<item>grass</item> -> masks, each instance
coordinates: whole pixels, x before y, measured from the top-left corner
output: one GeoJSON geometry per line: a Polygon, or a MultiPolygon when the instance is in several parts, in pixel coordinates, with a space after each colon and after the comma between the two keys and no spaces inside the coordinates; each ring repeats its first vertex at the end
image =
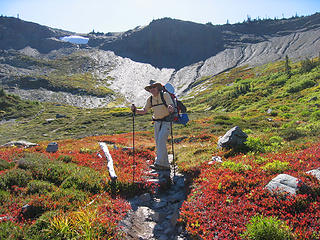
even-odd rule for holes
{"type": "Polygon", "coordinates": [[[24,101],[20,99],[20,97],[13,95],[8,94],[2,89],[0,89],[0,118],[5,119],[17,119],[21,118],[23,119],[27,119],[34,116],[35,114],[41,110],[41,105],[39,102],[33,101],[24,101]]]}
{"type": "MultiPolygon", "coordinates": [[[[319,131],[320,67],[317,63],[307,71],[303,70],[301,63],[291,63],[291,78],[284,73],[284,62],[280,61],[255,68],[239,67],[213,77],[206,77],[199,82],[200,87],[206,86],[205,90],[199,91],[197,85],[190,95],[192,97],[184,100],[189,110],[190,121],[187,126],[174,125],[174,137],[178,143],[174,145],[179,170],[189,173],[200,171],[215,156],[221,156],[223,163],[213,164],[211,168],[238,175],[241,183],[246,183],[246,178],[241,175],[252,174],[253,165],[257,164],[259,171],[265,171],[267,176],[291,170],[290,162],[267,159],[270,153],[281,154],[293,152],[306,148],[313,142],[318,141],[319,131]],[[236,152],[217,148],[217,141],[225,132],[236,125],[249,135],[246,148],[236,152]]],[[[113,192],[111,185],[105,185],[102,179],[106,176],[97,171],[83,167],[77,166],[76,159],[68,156],[68,152],[79,151],[79,159],[88,158],[86,164],[93,164],[94,155],[98,150],[97,141],[105,135],[113,135],[105,138],[110,139],[116,138],[121,139],[116,145],[130,146],[132,138],[132,114],[128,108],[112,108],[84,109],[58,104],[23,101],[0,90],[0,95],[3,106],[1,116],[6,119],[17,119],[13,122],[7,122],[0,125],[0,144],[13,140],[24,139],[41,143],[41,149],[50,141],[64,139],[63,154],[55,161],[35,155],[26,155],[19,161],[18,168],[1,160],[0,166],[5,172],[0,183],[0,201],[6,204],[11,199],[7,191],[17,191],[17,195],[31,196],[41,195],[32,203],[36,206],[41,205],[40,211],[50,212],[50,203],[46,199],[60,203],[55,207],[66,212],[43,223],[39,217],[33,229],[42,224],[47,224],[45,228],[50,230],[49,235],[53,238],[60,234],[71,234],[85,228],[85,234],[91,237],[90,219],[82,222],[76,221],[82,213],[76,211],[79,206],[85,203],[87,197],[100,193],[104,190],[113,192]],[[88,136],[96,136],[89,141],[88,136]]],[[[96,86],[94,77],[88,73],[78,72],[69,77],[67,63],[78,58],[74,56],[55,62],[33,62],[34,65],[59,69],[53,72],[49,80],[56,74],[56,87],[83,90],[91,93],[92,86],[96,86]],[[88,81],[88,86],[84,89],[84,81],[88,81]],[[72,84],[68,86],[70,78],[72,84]]],[[[137,149],[154,150],[153,131],[150,114],[143,116],[136,116],[135,125],[137,149]]],[[[11,224],[1,224],[2,234],[22,234],[16,226],[11,224]]],[[[117,190],[128,195],[134,187],[126,182],[116,186],[117,190]]],[[[103,227],[110,220],[93,224],[96,233],[101,234],[106,231],[103,227]]],[[[95,219],[97,213],[91,209],[85,216],[95,219]]],[[[237,180],[227,179],[230,185],[235,184],[237,180]]],[[[222,193],[226,190],[222,185],[217,188],[222,193]]],[[[116,169],[123,169],[120,164],[116,169]]],[[[120,176],[126,172],[119,171],[120,176]]],[[[207,182],[204,178],[197,180],[207,182]]],[[[78,61],[84,65],[89,63],[78,61]]],[[[113,230],[108,229],[111,235],[113,230]]]]}
{"type": "MultiPolygon", "coordinates": [[[[76,93],[85,93],[91,95],[103,97],[108,96],[113,96],[115,93],[109,88],[107,83],[97,78],[92,70],[91,70],[95,64],[93,60],[87,56],[83,55],[80,51],[69,55],[54,59],[55,60],[34,57],[23,55],[16,55],[11,58],[10,62],[11,66],[35,69],[40,68],[44,74],[37,75],[37,74],[32,75],[16,76],[11,77],[8,83],[12,86],[16,84],[21,87],[34,88],[43,87],[52,90],[59,90],[76,93]]],[[[114,79],[108,79],[108,81],[112,81],[114,79]]]]}

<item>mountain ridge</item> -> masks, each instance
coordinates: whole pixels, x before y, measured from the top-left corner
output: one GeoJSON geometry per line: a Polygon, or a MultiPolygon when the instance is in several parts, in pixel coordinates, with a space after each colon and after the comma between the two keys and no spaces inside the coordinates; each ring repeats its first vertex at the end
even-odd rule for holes
{"type": "Polygon", "coordinates": [[[166,18],[152,21],[149,25],[136,31],[133,31],[111,41],[107,41],[98,47],[104,50],[109,50],[120,56],[129,58],[135,61],[147,63],[160,68],[174,68],[178,70],[184,67],[207,59],[227,49],[232,48],[241,47],[247,44],[261,43],[273,37],[277,37],[289,35],[297,31],[306,31],[320,26],[320,14],[316,14],[306,17],[298,17],[290,19],[274,20],[251,20],[243,23],[219,25],[202,24],[174,19],[166,18]]]}
{"type": "Polygon", "coordinates": [[[2,85],[7,87],[17,85],[13,92],[28,99],[37,96],[35,100],[46,101],[53,101],[55,97],[58,102],[64,102],[62,98],[67,97],[74,106],[97,107],[107,106],[114,101],[123,106],[132,102],[142,106],[148,94],[144,88],[152,78],[162,83],[171,82],[175,88],[178,96],[186,96],[193,87],[203,83],[210,77],[237,67],[243,66],[252,67],[283,59],[287,54],[292,61],[319,56],[315,49],[320,49],[320,13],[306,17],[277,20],[251,20],[244,23],[219,25],[202,24],[167,18],[152,21],[148,26],[140,27],[121,33],[93,34],[81,35],[89,38],[89,43],[85,45],[78,45],[59,40],[58,38],[72,33],[63,30],[53,29],[33,23],[25,23],[29,26],[23,34],[14,28],[15,24],[25,24],[22,20],[4,17],[0,17],[0,39],[7,35],[11,37],[12,45],[0,44],[0,80],[2,85]],[[24,82],[24,87],[46,78],[53,85],[59,85],[58,89],[62,96],[57,97],[50,92],[53,88],[35,90],[33,87],[32,91],[40,91],[38,95],[26,88],[20,87],[21,78],[24,82]],[[84,80],[88,77],[96,84],[95,88],[110,89],[115,95],[102,96],[96,99],[94,95],[99,89],[82,89],[83,83],[78,85],[76,77],[84,80]],[[174,63],[182,68],[158,67],[158,63],[170,65],[174,63]],[[39,27],[37,34],[29,39],[30,29],[39,27]],[[205,29],[203,36],[208,36],[212,38],[202,37],[199,45],[197,38],[201,33],[205,29]],[[23,63],[14,58],[19,55],[26,56],[23,63]],[[15,39],[21,35],[25,37],[22,42],[15,43],[15,39]],[[73,62],[75,58],[84,63],[76,67],[73,62]],[[2,24],[5,20],[15,22],[10,28],[8,23],[2,24]],[[175,47],[166,48],[170,42],[174,42],[175,47]],[[197,54],[201,51],[207,55],[203,58],[197,54]],[[135,51],[140,54],[137,62],[135,51]],[[189,32],[185,32],[185,26],[189,26],[189,32]],[[182,61],[188,61],[193,63],[186,65],[182,61]],[[132,56],[125,54],[126,48],[132,56]],[[147,61],[148,56],[155,57],[147,61]],[[50,94],[54,98],[47,99],[50,94]],[[214,44],[212,39],[218,39],[214,44]],[[151,64],[154,60],[157,64],[151,64]],[[167,39],[162,42],[161,38],[167,39]]]}

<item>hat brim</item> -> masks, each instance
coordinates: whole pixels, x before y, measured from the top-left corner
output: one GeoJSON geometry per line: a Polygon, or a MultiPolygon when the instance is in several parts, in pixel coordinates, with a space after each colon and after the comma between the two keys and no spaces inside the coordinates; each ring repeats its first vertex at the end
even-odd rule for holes
{"type": "Polygon", "coordinates": [[[145,90],[149,92],[150,92],[150,89],[154,87],[157,87],[159,91],[160,90],[163,88],[163,87],[161,83],[155,83],[153,84],[152,84],[148,86],[145,87],[145,90]]]}

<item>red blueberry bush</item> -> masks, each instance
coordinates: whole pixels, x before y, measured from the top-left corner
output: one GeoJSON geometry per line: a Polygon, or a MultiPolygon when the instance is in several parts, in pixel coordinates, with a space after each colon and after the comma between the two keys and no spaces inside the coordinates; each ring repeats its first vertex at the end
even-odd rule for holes
{"type": "Polygon", "coordinates": [[[6,239],[55,239],[62,234],[60,227],[64,226],[70,230],[64,237],[70,237],[75,233],[93,239],[121,238],[116,228],[118,223],[130,209],[130,205],[126,199],[133,194],[138,194],[142,191],[150,190],[146,178],[148,167],[154,157],[154,152],[140,145],[136,149],[134,158],[130,147],[131,141],[129,134],[93,137],[76,140],[64,140],[58,141],[59,150],[55,153],[46,152],[47,142],[43,142],[38,146],[27,149],[14,147],[0,148],[1,169],[0,174],[0,237],[6,239]],[[111,183],[107,167],[107,161],[97,142],[106,142],[109,146],[109,150],[114,162],[114,166],[118,179],[116,183],[111,183]],[[31,206],[33,211],[32,215],[24,213],[23,206],[31,206]],[[133,183],[133,173],[135,173],[135,183],[133,183]],[[85,232],[81,229],[93,229],[85,232]]]}
{"type": "Polygon", "coordinates": [[[320,235],[320,201],[319,180],[305,173],[309,170],[315,169],[320,167],[320,144],[316,144],[306,149],[291,153],[265,154],[258,156],[241,155],[227,159],[236,163],[237,168],[227,167],[231,164],[216,163],[212,165],[205,164],[201,166],[201,173],[199,177],[195,182],[187,201],[184,202],[181,212],[181,221],[186,225],[187,231],[196,238],[207,239],[242,239],[242,234],[246,231],[246,226],[254,216],[261,215],[268,217],[275,217],[284,222],[289,226],[293,234],[296,239],[319,239],[320,235]],[[282,162],[289,164],[282,173],[287,173],[300,179],[310,187],[310,191],[304,194],[300,193],[295,196],[289,196],[272,194],[265,189],[265,185],[279,173],[276,169],[266,171],[265,165],[275,162],[282,162]],[[238,167],[241,165],[251,167],[238,167]]]}

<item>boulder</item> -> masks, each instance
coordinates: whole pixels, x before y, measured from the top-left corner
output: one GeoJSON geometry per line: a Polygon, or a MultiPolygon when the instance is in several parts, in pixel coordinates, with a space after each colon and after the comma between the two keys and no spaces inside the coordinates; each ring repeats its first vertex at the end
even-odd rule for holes
{"type": "Polygon", "coordinates": [[[139,198],[140,202],[143,203],[149,202],[151,200],[151,196],[150,193],[146,193],[139,196],[139,198]]]}
{"type": "Polygon", "coordinates": [[[56,114],[56,118],[66,118],[66,115],[62,114],[58,114],[60,113],[56,114]]]}
{"type": "Polygon", "coordinates": [[[37,206],[34,206],[32,205],[27,204],[23,206],[20,211],[20,216],[24,218],[25,219],[34,219],[40,216],[44,211],[41,207],[37,206]]]}
{"type": "Polygon", "coordinates": [[[294,195],[298,192],[297,191],[306,186],[301,182],[301,180],[297,178],[287,174],[279,174],[279,175],[272,179],[266,186],[266,187],[270,192],[285,193],[283,192],[288,193],[292,195],[294,195]]]}
{"type": "Polygon", "coordinates": [[[314,176],[320,181],[320,168],[312,170],[311,170],[305,173],[310,174],[314,176]]]}
{"type": "Polygon", "coordinates": [[[236,126],[235,127],[231,129],[222,137],[220,137],[217,144],[219,148],[226,148],[230,149],[231,148],[237,148],[243,145],[247,138],[248,137],[247,134],[242,131],[240,127],[236,126]]]}
{"type": "Polygon", "coordinates": [[[216,163],[222,163],[223,162],[221,157],[219,156],[213,156],[212,159],[213,160],[207,163],[210,165],[216,163]]]}
{"type": "Polygon", "coordinates": [[[53,153],[58,151],[58,143],[54,142],[50,142],[52,143],[49,143],[46,149],[47,152],[53,152],[53,153]]]}

